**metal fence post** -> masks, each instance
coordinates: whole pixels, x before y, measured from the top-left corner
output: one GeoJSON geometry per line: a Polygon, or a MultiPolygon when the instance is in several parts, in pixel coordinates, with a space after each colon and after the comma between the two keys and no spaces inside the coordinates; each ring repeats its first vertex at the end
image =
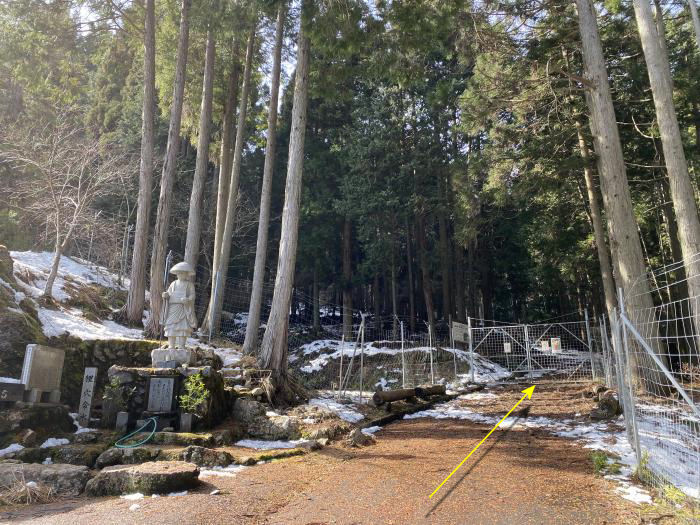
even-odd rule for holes
{"type": "Polygon", "coordinates": [[[404,340],[404,325],[403,321],[400,322],[401,342],[401,349],[402,371],[402,387],[405,388],[406,386],[406,376],[405,363],[404,340]]]}
{"type": "Polygon", "coordinates": [[[591,371],[592,379],[595,380],[596,376],[595,365],[593,355],[593,348],[590,330],[589,323],[589,319],[587,307],[584,311],[585,317],[585,326],[588,345],[589,349],[589,353],[591,365],[591,371]]]}
{"type": "Polygon", "coordinates": [[[341,348],[340,363],[339,380],[338,393],[337,398],[340,399],[341,395],[342,386],[343,380],[343,373],[342,375],[343,365],[344,348],[345,338],[345,334],[343,334],[341,338],[341,348]]]}
{"type": "Polygon", "coordinates": [[[619,321],[622,339],[622,346],[621,351],[623,360],[621,364],[622,374],[627,376],[626,381],[623,377],[622,381],[625,385],[625,389],[627,396],[629,409],[626,412],[625,418],[629,412],[630,418],[630,423],[638,464],[641,464],[642,458],[642,454],[636,421],[636,417],[634,397],[631,380],[633,376],[631,365],[629,361],[629,347],[628,332],[624,320],[626,313],[622,288],[618,288],[618,301],[620,310],[619,317],[619,321]]]}
{"type": "Polygon", "coordinates": [[[471,378],[470,377],[471,384],[475,382],[474,354],[473,347],[472,329],[471,322],[471,317],[467,317],[468,325],[469,348],[470,366],[470,372],[471,378]]]}
{"type": "Polygon", "coordinates": [[[450,342],[453,355],[454,370],[454,374],[455,382],[457,379],[457,368],[456,351],[453,332],[453,326],[451,316],[450,317],[450,322],[449,326],[450,332],[450,342]]]}
{"type": "Polygon", "coordinates": [[[360,349],[361,349],[360,358],[360,405],[363,401],[363,380],[364,366],[363,362],[364,354],[364,349],[365,327],[365,314],[361,314],[362,318],[360,329],[361,344],[360,349]]]}
{"type": "Polygon", "coordinates": [[[528,325],[526,324],[524,327],[525,344],[526,354],[526,358],[528,369],[528,378],[531,379],[532,377],[532,371],[531,358],[530,345],[528,325]]]}
{"type": "Polygon", "coordinates": [[[431,380],[431,384],[434,384],[434,368],[433,364],[432,343],[432,331],[429,323],[428,327],[429,341],[430,366],[431,380]]]}

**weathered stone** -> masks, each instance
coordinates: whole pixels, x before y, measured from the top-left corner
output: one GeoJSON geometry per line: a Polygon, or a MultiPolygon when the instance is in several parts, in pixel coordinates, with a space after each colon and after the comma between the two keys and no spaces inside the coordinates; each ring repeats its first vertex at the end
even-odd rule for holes
{"type": "Polygon", "coordinates": [[[329,439],[327,438],[321,438],[316,440],[316,442],[322,447],[324,447],[328,445],[329,441],[329,439]]]}
{"type": "Polygon", "coordinates": [[[245,456],[237,458],[236,463],[241,465],[248,466],[252,466],[256,464],[257,462],[256,458],[247,456],[245,456]]]}
{"type": "Polygon", "coordinates": [[[266,409],[262,403],[249,399],[237,398],[234,403],[233,414],[234,419],[242,423],[247,424],[251,423],[258,418],[265,415],[266,409]]]}
{"type": "Polygon", "coordinates": [[[233,432],[228,429],[223,429],[225,430],[213,431],[212,433],[214,440],[216,446],[230,445],[234,440],[233,432]]]}
{"type": "Polygon", "coordinates": [[[248,425],[248,434],[254,437],[270,440],[293,440],[298,439],[302,436],[296,419],[288,416],[275,416],[269,417],[263,416],[257,418],[248,425]]]}
{"type": "Polygon", "coordinates": [[[190,489],[198,485],[199,467],[191,463],[175,461],[164,461],[162,462],[150,462],[132,466],[120,465],[106,467],[86,484],[86,493],[93,496],[114,495],[138,492],[145,494],[162,494],[190,489]]]}
{"type": "Polygon", "coordinates": [[[98,457],[102,454],[106,447],[105,445],[98,445],[90,444],[88,445],[69,445],[47,449],[49,455],[54,463],[61,463],[75,465],[83,465],[92,468],[95,464],[98,457]]]}
{"type": "Polygon", "coordinates": [[[147,447],[139,447],[123,449],[114,447],[107,450],[100,454],[95,463],[96,468],[103,468],[114,465],[127,464],[138,464],[153,461],[157,458],[161,451],[161,448],[147,447]]]}
{"type": "Polygon", "coordinates": [[[18,434],[17,438],[20,444],[26,447],[32,447],[36,445],[38,440],[37,433],[30,429],[26,429],[18,434]]]}
{"type": "Polygon", "coordinates": [[[357,447],[365,446],[374,444],[376,442],[376,438],[372,435],[364,434],[360,429],[356,428],[349,435],[347,441],[350,446],[357,447]]]}
{"type": "Polygon", "coordinates": [[[233,456],[227,452],[223,451],[218,451],[204,447],[194,446],[190,446],[181,452],[180,457],[183,461],[193,463],[199,466],[205,466],[209,467],[216,466],[229,466],[233,461],[233,456]]]}
{"type": "Polygon", "coordinates": [[[75,434],[73,438],[73,442],[77,444],[84,444],[95,443],[100,437],[100,432],[81,432],[80,434],[75,434]]]}
{"type": "Polygon", "coordinates": [[[188,446],[192,445],[199,446],[214,446],[214,438],[212,434],[208,433],[198,433],[166,432],[157,432],[154,436],[152,442],[155,444],[188,446]]]}
{"type": "Polygon", "coordinates": [[[0,410],[0,434],[7,433],[29,428],[34,429],[40,434],[42,429],[50,429],[54,436],[57,432],[75,432],[75,427],[66,407],[59,405],[40,405],[28,406],[22,403],[17,403],[15,406],[0,410]]]}
{"type": "Polygon", "coordinates": [[[303,440],[298,446],[303,449],[307,450],[312,451],[318,450],[322,448],[322,445],[319,444],[317,440],[303,440]]]}
{"type": "Polygon", "coordinates": [[[0,466],[0,485],[9,485],[18,479],[23,479],[27,482],[32,481],[50,487],[59,495],[76,496],[82,493],[90,477],[89,469],[85,466],[80,466],[61,464],[48,465],[2,462],[0,466]]]}

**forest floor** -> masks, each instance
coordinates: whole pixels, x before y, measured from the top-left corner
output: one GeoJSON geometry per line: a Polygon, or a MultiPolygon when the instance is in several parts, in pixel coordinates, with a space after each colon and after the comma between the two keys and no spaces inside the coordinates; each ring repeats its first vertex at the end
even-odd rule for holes
{"type": "MultiPolygon", "coordinates": [[[[146,498],[136,501],[113,498],[83,498],[0,512],[0,520],[42,524],[192,523],[291,524],[467,523],[500,524],[521,523],[588,524],[664,523],[649,505],[638,505],[619,497],[617,482],[594,473],[590,451],[568,438],[557,436],[542,428],[513,424],[511,429],[495,432],[431,500],[427,496],[483,437],[492,425],[467,420],[429,416],[401,420],[380,429],[375,445],[353,450],[338,442],[315,453],[242,469],[233,476],[207,476],[200,488],[184,496],[146,498]]],[[[578,416],[588,403],[569,389],[538,387],[531,401],[524,401],[532,407],[528,418],[578,416]]],[[[503,414],[520,396],[517,386],[499,390],[498,399],[478,395],[464,402],[482,414],[503,414]]]]}

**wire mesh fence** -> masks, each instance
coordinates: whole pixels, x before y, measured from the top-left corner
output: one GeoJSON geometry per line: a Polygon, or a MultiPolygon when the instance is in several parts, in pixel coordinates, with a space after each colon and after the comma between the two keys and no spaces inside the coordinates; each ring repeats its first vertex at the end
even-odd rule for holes
{"type": "Polygon", "coordinates": [[[591,381],[595,376],[595,371],[601,367],[594,364],[600,360],[599,347],[591,336],[592,332],[586,315],[585,321],[574,321],[534,324],[480,326],[470,327],[472,350],[512,372],[513,376],[564,381],[591,381]]]}
{"type": "Polygon", "coordinates": [[[606,384],[617,388],[624,412],[628,436],[637,453],[637,476],[655,490],[656,495],[676,507],[679,520],[688,523],[700,523],[700,362],[698,320],[698,297],[687,297],[688,289],[683,264],[676,264],[649,274],[649,281],[653,286],[650,304],[642,307],[635,289],[624,297],[620,293],[620,311],[611,321],[612,345],[609,341],[603,345],[604,360],[608,360],[605,373],[606,384]]]}

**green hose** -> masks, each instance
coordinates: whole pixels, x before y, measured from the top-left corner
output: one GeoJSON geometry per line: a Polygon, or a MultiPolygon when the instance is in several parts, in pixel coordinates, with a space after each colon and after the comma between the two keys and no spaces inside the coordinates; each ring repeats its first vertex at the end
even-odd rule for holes
{"type": "Polygon", "coordinates": [[[124,436],[115,442],[115,447],[123,449],[129,448],[133,448],[137,447],[146,443],[153,437],[156,432],[157,426],[157,417],[154,416],[147,419],[143,426],[136,430],[124,436]],[[122,444],[126,441],[135,435],[142,432],[147,427],[152,423],[153,425],[153,429],[148,437],[136,443],[128,444],[122,444]]]}

